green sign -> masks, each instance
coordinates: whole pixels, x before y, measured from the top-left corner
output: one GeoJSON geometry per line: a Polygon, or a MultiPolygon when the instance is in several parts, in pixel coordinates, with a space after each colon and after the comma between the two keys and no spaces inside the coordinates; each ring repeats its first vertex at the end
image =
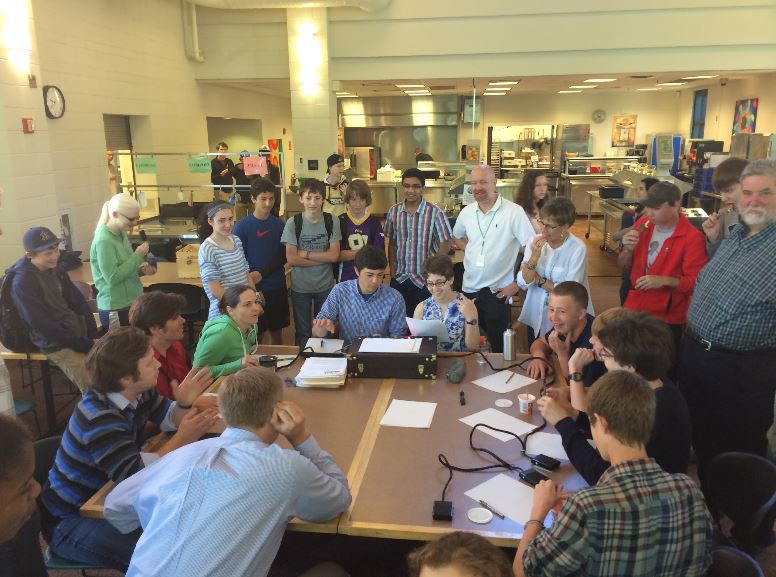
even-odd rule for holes
{"type": "Polygon", "coordinates": [[[156,158],[152,157],[135,157],[134,163],[135,165],[135,171],[139,174],[157,174],[157,162],[156,158]]]}
{"type": "Polygon", "coordinates": [[[188,167],[190,173],[207,173],[211,172],[211,161],[209,157],[190,157],[188,160],[188,167]]]}

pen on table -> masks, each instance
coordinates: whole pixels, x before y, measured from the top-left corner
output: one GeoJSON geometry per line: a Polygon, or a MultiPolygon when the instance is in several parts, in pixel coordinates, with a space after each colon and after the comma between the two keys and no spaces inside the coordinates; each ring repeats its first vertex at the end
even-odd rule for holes
{"type": "Polygon", "coordinates": [[[514,377],[515,373],[513,372],[511,372],[510,375],[506,381],[506,383],[509,383],[512,378],[514,377]]]}
{"type": "Polygon", "coordinates": [[[466,400],[464,391],[460,391],[459,396],[460,405],[462,405],[462,406],[466,404],[466,400]]]}
{"type": "Polygon", "coordinates": [[[483,500],[479,500],[479,504],[501,519],[505,519],[505,516],[483,500]]]}
{"type": "Polygon", "coordinates": [[[324,345],[324,341],[322,338],[321,341],[320,346],[323,351],[324,345]]]}

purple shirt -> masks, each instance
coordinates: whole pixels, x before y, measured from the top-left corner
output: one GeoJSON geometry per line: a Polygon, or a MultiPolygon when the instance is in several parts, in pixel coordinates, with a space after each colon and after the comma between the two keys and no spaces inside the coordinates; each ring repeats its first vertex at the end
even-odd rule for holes
{"type": "MultiPolygon", "coordinates": [[[[368,214],[359,221],[355,221],[351,214],[348,212],[339,216],[342,233],[341,250],[357,250],[369,244],[384,251],[384,238],[382,226],[376,216],[368,214]]],[[[356,279],[357,275],[355,271],[354,261],[340,262],[339,282],[356,279]]]]}

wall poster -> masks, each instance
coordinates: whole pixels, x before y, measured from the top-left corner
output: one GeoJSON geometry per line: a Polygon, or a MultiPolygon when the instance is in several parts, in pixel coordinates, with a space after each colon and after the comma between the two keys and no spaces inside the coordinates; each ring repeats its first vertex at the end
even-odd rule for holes
{"type": "Polygon", "coordinates": [[[759,98],[737,100],[735,105],[733,129],[732,134],[745,133],[754,133],[755,131],[757,113],[759,98]]]}
{"type": "Polygon", "coordinates": [[[618,115],[616,114],[612,116],[613,127],[612,130],[612,147],[627,147],[631,148],[635,146],[637,119],[637,114],[618,115]]]}

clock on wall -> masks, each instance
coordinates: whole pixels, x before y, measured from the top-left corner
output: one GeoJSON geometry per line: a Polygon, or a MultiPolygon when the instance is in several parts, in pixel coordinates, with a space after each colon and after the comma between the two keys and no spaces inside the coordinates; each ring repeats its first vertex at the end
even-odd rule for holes
{"type": "Polygon", "coordinates": [[[593,122],[597,123],[602,123],[606,118],[606,112],[602,109],[596,109],[592,114],[592,118],[593,122]]]}
{"type": "Polygon", "coordinates": [[[61,89],[56,86],[51,85],[47,85],[42,88],[43,92],[45,112],[47,117],[53,119],[61,118],[64,114],[65,110],[65,100],[61,89]]]}

